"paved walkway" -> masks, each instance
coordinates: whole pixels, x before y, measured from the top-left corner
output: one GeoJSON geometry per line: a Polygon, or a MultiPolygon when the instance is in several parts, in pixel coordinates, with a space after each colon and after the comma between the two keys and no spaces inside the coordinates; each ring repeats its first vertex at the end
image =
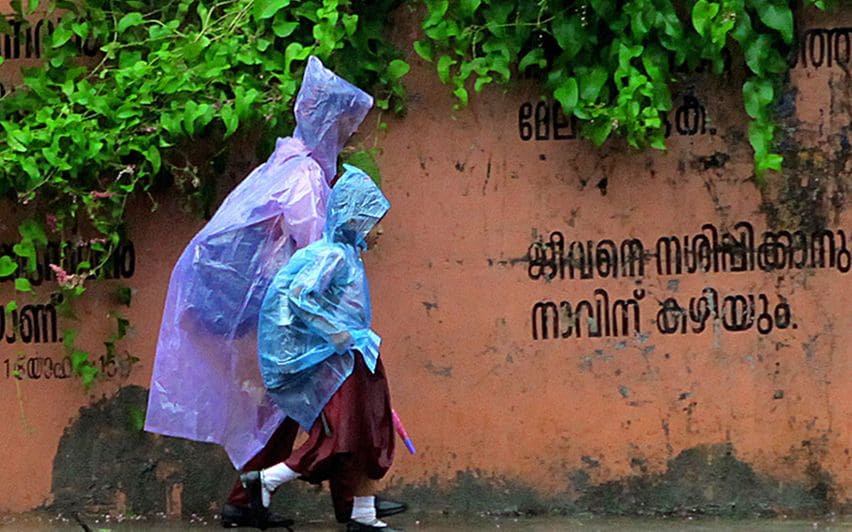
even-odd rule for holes
{"type": "MultiPolygon", "coordinates": [[[[389,523],[401,527],[410,532],[483,531],[553,532],[559,531],[606,532],[636,531],[641,532],[664,531],[706,532],[710,531],[735,532],[814,531],[852,531],[852,516],[814,520],[790,520],[778,519],[754,520],[684,519],[680,518],[664,519],[539,517],[481,517],[467,518],[412,514],[388,519],[389,523]]],[[[12,516],[0,516],[0,528],[24,532],[60,532],[85,531],[87,526],[91,532],[125,532],[161,530],[171,531],[184,530],[222,530],[214,519],[207,518],[194,518],[182,521],[126,519],[119,523],[112,519],[85,518],[82,525],[72,518],[38,513],[12,516]]],[[[306,522],[300,519],[294,527],[295,531],[337,531],[343,528],[327,522],[306,522]]]]}

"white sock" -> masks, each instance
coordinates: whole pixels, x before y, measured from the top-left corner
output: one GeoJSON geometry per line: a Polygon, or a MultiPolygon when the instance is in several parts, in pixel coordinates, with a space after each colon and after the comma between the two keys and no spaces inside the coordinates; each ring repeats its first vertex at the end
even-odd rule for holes
{"type": "Polygon", "coordinates": [[[351,515],[351,519],[360,523],[377,527],[385,527],[388,525],[376,518],[375,499],[373,496],[360,497],[356,496],[353,500],[353,506],[351,515]]]}
{"type": "Polygon", "coordinates": [[[290,468],[283,462],[260,471],[262,491],[262,504],[267,508],[271,501],[271,494],[281,485],[291,480],[298,478],[299,474],[290,468]]]}

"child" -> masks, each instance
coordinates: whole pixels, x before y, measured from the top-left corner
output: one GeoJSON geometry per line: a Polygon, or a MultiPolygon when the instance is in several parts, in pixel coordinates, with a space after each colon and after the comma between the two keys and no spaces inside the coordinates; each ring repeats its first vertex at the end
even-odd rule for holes
{"type": "Polygon", "coordinates": [[[329,195],[326,223],[321,239],[296,252],[272,281],[261,306],[258,334],[260,368],[267,391],[285,415],[297,421],[309,434],[307,442],[293,452],[287,460],[264,470],[245,473],[241,478],[252,499],[252,511],[260,524],[267,512],[271,494],[283,483],[298,478],[311,482],[330,481],[335,505],[348,494],[355,495],[347,531],[393,530],[377,518],[374,497],[374,483],[386,473],[393,461],[394,433],[387,380],[379,356],[380,337],[371,330],[371,305],[365,272],[360,253],[367,248],[367,235],[389,209],[389,202],[369,177],[357,168],[346,166],[346,170],[329,195]]]}

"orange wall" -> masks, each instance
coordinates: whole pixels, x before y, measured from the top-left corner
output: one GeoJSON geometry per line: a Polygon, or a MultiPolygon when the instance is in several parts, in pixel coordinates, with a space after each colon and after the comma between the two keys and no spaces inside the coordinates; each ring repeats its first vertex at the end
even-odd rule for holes
{"type": "MultiPolygon", "coordinates": [[[[822,219],[837,239],[852,239],[848,194],[852,180],[848,133],[852,110],[848,74],[838,67],[794,67],[789,91],[796,113],[786,121],[793,139],[784,149],[788,168],[762,191],[751,181],[751,157],[737,85],[698,76],[687,83],[706,112],[705,133],[679,134],[676,110],[667,152],[634,152],[615,139],[599,150],[582,140],[522,140],[518,116],[525,102],[538,105],[538,91],[528,83],[510,91],[488,90],[463,111],[452,111],[453,100],[431,70],[411,53],[409,112],[404,118],[384,117],[390,128],[378,136],[384,188],[392,204],[379,246],[366,255],[375,308],[375,328],[384,338],[383,357],[388,368],[395,403],[417,445],[417,457],[400,454],[390,479],[392,485],[450,484],[458,471],[477,471],[486,477],[516,480],[543,493],[563,491],[569,472],[585,470],[594,484],[635,475],[637,462],[653,474],[682,451],[702,444],[729,443],[759,474],[791,482],[804,480],[814,463],[830,475],[833,495],[840,503],[852,500],[851,426],[852,336],[850,273],[842,272],[845,256],[836,267],[660,275],[654,255],[648,255],[643,277],[572,279],[531,279],[530,246],[558,231],[570,242],[639,239],[650,253],[661,236],[698,236],[707,223],[724,233],[743,220],[753,225],[758,245],[764,231],[796,230],[822,219]],[[723,318],[708,320],[703,333],[663,334],[658,316],[661,301],[674,297],[685,306],[708,286],[718,291],[721,306],[726,296],[765,294],[771,309],[786,301],[792,317],[787,329],[730,331],[723,318]],[[580,337],[533,339],[532,308],[539,301],[595,301],[595,289],[605,289],[612,303],[641,291],[639,333],[589,339],[585,323],[580,337]]],[[[134,287],[133,305],[124,310],[134,328],[124,347],[141,362],[84,393],[76,379],[14,378],[6,374],[18,355],[63,360],[62,343],[13,344],[0,340],[0,405],[6,413],[0,436],[0,453],[7,457],[0,480],[29,479],[0,497],[0,511],[23,511],[51,501],[51,469],[60,436],[82,407],[129,384],[148,387],[161,311],[171,266],[202,222],[182,212],[172,200],[164,197],[156,213],[143,201],[133,206],[129,233],[135,249],[135,273],[127,280],[93,282],[80,316],[83,343],[96,350],[109,324],[105,313],[117,307],[110,294],[122,282],[134,287]]],[[[848,27],[852,18],[849,12],[809,18],[803,28],[848,27]]],[[[3,242],[12,242],[21,210],[8,205],[0,226],[3,242]]],[[[51,282],[37,289],[32,302],[46,303],[51,282]]],[[[0,305],[14,297],[9,281],[0,285],[0,305]]]]}

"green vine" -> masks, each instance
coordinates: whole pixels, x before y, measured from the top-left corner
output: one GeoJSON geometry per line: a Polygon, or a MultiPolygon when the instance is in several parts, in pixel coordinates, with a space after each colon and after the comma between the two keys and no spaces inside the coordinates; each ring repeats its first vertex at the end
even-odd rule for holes
{"type": "MultiPolygon", "coordinates": [[[[53,239],[60,241],[64,255],[76,241],[86,240],[101,259],[98,263],[81,262],[75,271],[66,272],[61,261],[52,266],[68,314],[72,301],[84,293],[86,279],[99,278],[124,236],[124,214],[129,197],[148,193],[162,183],[172,182],[192,201],[208,196],[227,151],[223,148],[238,131],[258,132],[267,147],[278,137],[292,130],[292,106],[307,56],[317,55],[342,76],[374,92],[379,109],[401,111],[404,94],[400,79],[409,69],[385,39],[384,30],[393,1],[365,2],[342,0],[132,0],[31,0],[14,2],[16,19],[0,19],[0,32],[13,35],[26,29],[26,17],[38,12],[57,22],[41,50],[44,65],[24,71],[23,86],[0,99],[0,196],[48,213],[44,220],[29,220],[20,225],[21,240],[10,254],[0,256],[0,279],[13,279],[18,292],[33,291],[29,278],[37,271],[36,251],[53,239]],[[188,148],[199,138],[217,149],[209,164],[198,164],[188,148]],[[92,50],[94,66],[81,61],[81,50],[92,50]]],[[[75,329],[68,329],[62,336],[74,369],[88,388],[99,374],[91,354],[76,345],[75,329]]],[[[118,316],[118,332],[105,341],[108,358],[114,354],[114,344],[126,334],[127,322],[118,316]]]]}
{"type": "MultiPolygon", "coordinates": [[[[418,55],[435,63],[440,80],[451,85],[461,105],[468,104],[470,84],[477,93],[490,83],[506,83],[519,74],[540,75],[548,92],[560,103],[565,113],[581,120],[581,134],[599,146],[615,133],[623,136],[632,147],[665,149],[663,115],[672,109],[672,86],[685,73],[706,65],[718,76],[726,70],[726,54],[743,57],[749,73],[742,89],[745,107],[750,119],[748,136],[754,151],[755,175],[761,183],[767,170],[780,170],[783,157],[772,150],[775,131],[772,109],[788,66],[785,56],[794,39],[794,19],[791,3],[785,0],[633,0],[531,1],[509,0],[426,0],[427,18],[422,24],[426,37],[414,44],[418,55]]],[[[805,0],[805,4],[826,8],[822,0],[805,0]]]]}

